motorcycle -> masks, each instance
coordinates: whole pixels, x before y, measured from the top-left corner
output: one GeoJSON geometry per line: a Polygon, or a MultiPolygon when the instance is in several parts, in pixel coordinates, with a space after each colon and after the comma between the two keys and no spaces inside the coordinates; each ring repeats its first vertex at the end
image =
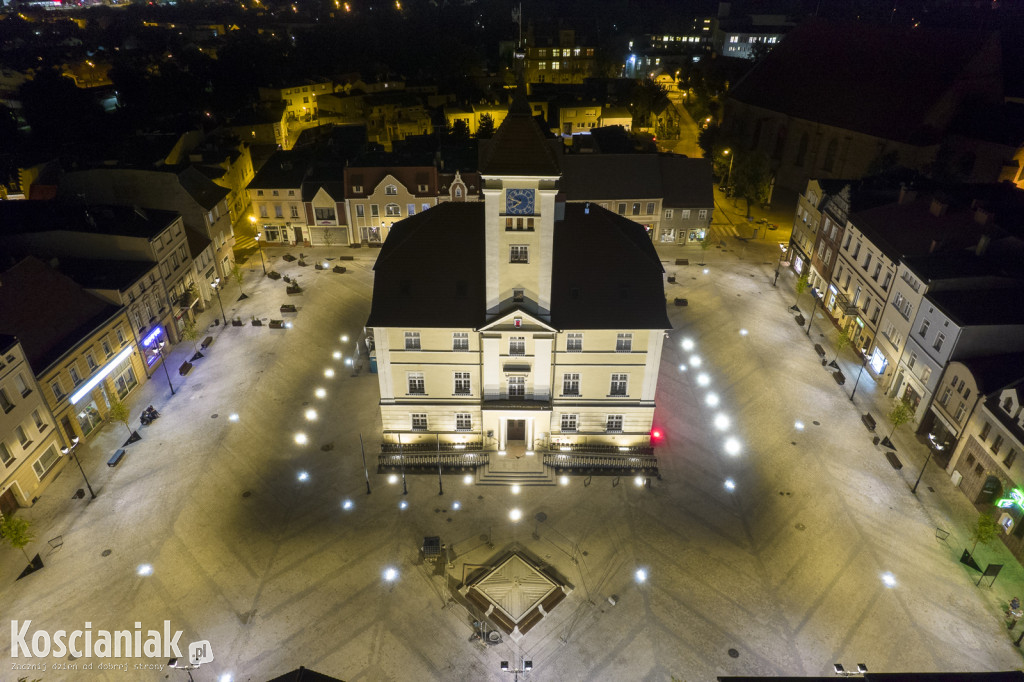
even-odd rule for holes
{"type": "Polygon", "coordinates": [[[143,426],[147,426],[160,417],[160,413],[151,405],[140,415],[140,421],[143,426]]]}

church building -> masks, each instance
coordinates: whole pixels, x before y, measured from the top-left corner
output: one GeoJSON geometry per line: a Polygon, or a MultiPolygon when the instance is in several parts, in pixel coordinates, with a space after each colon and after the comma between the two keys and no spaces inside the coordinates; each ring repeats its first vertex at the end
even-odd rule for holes
{"type": "Polygon", "coordinates": [[[491,457],[528,458],[540,463],[556,453],[599,453],[614,457],[649,450],[662,346],[668,328],[662,264],[642,226],[593,203],[566,203],[558,191],[561,175],[557,147],[546,140],[523,97],[517,97],[493,139],[480,153],[483,202],[441,204],[394,224],[376,260],[372,308],[366,328],[378,369],[384,452],[399,442],[406,453],[433,448],[491,457]]]}

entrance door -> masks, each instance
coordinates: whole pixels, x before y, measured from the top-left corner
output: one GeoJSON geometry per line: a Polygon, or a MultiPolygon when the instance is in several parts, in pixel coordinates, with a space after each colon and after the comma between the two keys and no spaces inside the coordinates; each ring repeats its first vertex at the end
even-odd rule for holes
{"type": "Polygon", "coordinates": [[[302,246],[303,242],[302,227],[294,227],[295,239],[295,243],[302,246]]]}
{"type": "Polygon", "coordinates": [[[525,441],[525,420],[507,420],[507,441],[525,441]]]}
{"type": "Polygon", "coordinates": [[[13,488],[8,488],[0,497],[0,515],[8,516],[14,513],[18,506],[14,493],[13,488]]]}

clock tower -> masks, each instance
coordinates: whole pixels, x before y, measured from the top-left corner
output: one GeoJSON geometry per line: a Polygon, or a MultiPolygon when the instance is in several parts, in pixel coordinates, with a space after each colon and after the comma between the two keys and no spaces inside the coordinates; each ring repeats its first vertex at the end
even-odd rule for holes
{"type": "Polygon", "coordinates": [[[485,205],[486,310],[488,319],[492,319],[516,307],[526,310],[541,319],[549,320],[551,307],[552,247],[556,208],[557,183],[561,173],[554,148],[533,118],[529,105],[518,92],[507,116],[488,145],[481,152],[480,167],[485,205]]]}

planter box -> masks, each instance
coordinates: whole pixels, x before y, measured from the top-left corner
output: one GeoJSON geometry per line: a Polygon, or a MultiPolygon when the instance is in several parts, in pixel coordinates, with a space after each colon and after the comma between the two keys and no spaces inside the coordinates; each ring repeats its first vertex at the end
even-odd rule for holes
{"type": "Polygon", "coordinates": [[[281,275],[275,271],[270,271],[267,273],[267,277],[274,280],[277,280],[281,278],[281,275]]]}
{"type": "Polygon", "coordinates": [[[349,244],[349,248],[356,249],[361,248],[363,244],[357,242],[349,244]]]}
{"type": "Polygon", "coordinates": [[[674,305],[680,307],[684,307],[688,305],[688,299],[684,298],[674,298],[674,305]]]}
{"type": "Polygon", "coordinates": [[[307,263],[303,260],[299,260],[298,263],[299,266],[304,267],[308,267],[308,263],[307,263]]]}
{"type": "Polygon", "coordinates": [[[244,322],[239,318],[237,318],[232,320],[232,326],[243,326],[244,322]]]}
{"type": "Polygon", "coordinates": [[[184,362],[179,368],[178,373],[182,376],[186,376],[190,372],[192,368],[192,364],[189,362],[184,362]]]}
{"type": "Polygon", "coordinates": [[[339,260],[353,261],[354,260],[354,256],[348,255],[340,255],[339,260]]]}
{"type": "Polygon", "coordinates": [[[282,256],[283,260],[284,260],[288,262],[292,262],[296,260],[296,257],[290,254],[284,254],[286,255],[282,256]]]}
{"type": "Polygon", "coordinates": [[[314,269],[317,270],[323,270],[324,268],[322,264],[318,262],[314,265],[314,269]]]}
{"type": "Polygon", "coordinates": [[[263,324],[261,320],[255,318],[251,320],[252,327],[253,326],[262,326],[263,324]]]}
{"type": "Polygon", "coordinates": [[[297,313],[297,307],[293,304],[284,304],[280,306],[280,311],[282,314],[287,313],[297,313]]]}
{"type": "Polygon", "coordinates": [[[346,267],[338,265],[333,267],[333,272],[341,274],[341,273],[345,273],[347,271],[346,267]]]}
{"type": "Polygon", "coordinates": [[[271,319],[268,326],[272,329],[281,329],[285,328],[283,320],[277,320],[271,319]]]}
{"type": "Polygon", "coordinates": [[[677,258],[675,261],[675,265],[689,265],[689,260],[686,258],[677,258]]]}
{"type": "Polygon", "coordinates": [[[301,294],[302,292],[302,288],[296,285],[294,286],[290,286],[286,288],[286,293],[290,295],[301,294]]]}
{"type": "Polygon", "coordinates": [[[806,322],[805,318],[801,315],[797,315],[794,319],[797,324],[802,327],[805,322],[806,322]]]}

